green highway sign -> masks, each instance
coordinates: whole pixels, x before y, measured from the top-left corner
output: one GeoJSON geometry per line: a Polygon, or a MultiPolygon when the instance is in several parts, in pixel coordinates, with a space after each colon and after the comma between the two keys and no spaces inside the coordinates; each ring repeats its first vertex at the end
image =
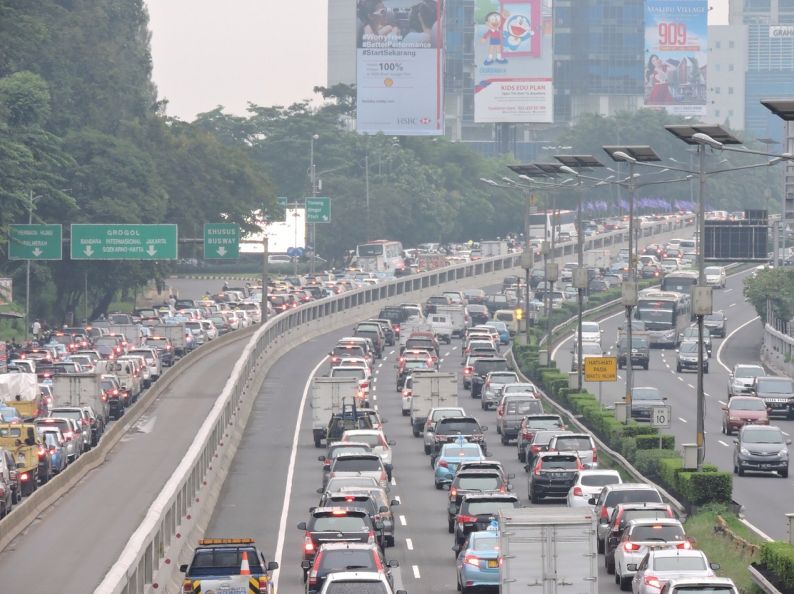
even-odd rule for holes
{"type": "Polygon", "coordinates": [[[11,224],[9,228],[9,260],[62,260],[62,224],[11,224]]]}
{"type": "Polygon", "coordinates": [[[177,260],[177,224],[71,224],[71,260],[177,260]]]}
{"type": "Polygon", "coordinates": [[[240,230],[238,224],[220,223],[209,223],[204,225],[204,259],[211,259],[228,260],[237,259],[239,255],[240,230]]]}
{"type": "Polygon", "coordinates": [[[331,220],[331,209],[330,198],[326,197],[307,197],[305,200],[306,222],[309,223],[329,223],[331,220]]]}

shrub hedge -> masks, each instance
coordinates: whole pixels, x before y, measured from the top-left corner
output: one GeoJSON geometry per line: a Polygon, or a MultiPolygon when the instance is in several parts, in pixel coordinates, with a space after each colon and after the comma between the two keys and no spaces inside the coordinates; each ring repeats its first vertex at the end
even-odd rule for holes
{"type": "Polygon", "coordinates": [[[794,545],[781,542],[768,542],[761,545],[761,562],[777,579],[778,585],[783,587],[785,592],[790,592],[794,591],[794,545]]]}

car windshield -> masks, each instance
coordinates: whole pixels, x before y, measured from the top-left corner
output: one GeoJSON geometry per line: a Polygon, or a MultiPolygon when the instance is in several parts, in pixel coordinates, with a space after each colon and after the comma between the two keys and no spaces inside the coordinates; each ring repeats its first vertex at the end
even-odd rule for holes
{"type": "Polygon", "coordinates": [[[356,356],[362,357],[364,354],[363,348],[359,346],[335,346],[333,349],[333,354],[339,356],[347,357],[356,356]]]}
{"type": "Polygon", "coordinates": [[[557,438],[555,444],[556,450],[567,451],[575,451],[592,449],[593,445],[589,437],[571,436],[562,436],[557,438]]]}
{"type": "Polygon", "coordinates": [[[706,584],[702,585],[697,584],[695,585],[683,585],[675,587],[675,594],[734,594],[735,592],[734,588],[729,585],[710,585],[706,584]]]}
{"type": "Polygon", "coordinates": [[[700,556],[665,556],[655,558],[653,564],[653,569],[657,571],[669,571],[673,572],[680,571],[701,571],[707,569],[704,558],[700,556]]]}
{"type": "Polygon", "coordinates": [[[324,551],[321,563],[320,571],[326,572],[355,569],[370,570],[376,570],[374,561],[373,552],[368,550],[347,549],[337,550],[332,549],[324,551]]]}
{"type": "Polygon", "coordinates": [[[703,272],[707,275],[720,275],[722,271],[722,267],[706,267],[703,272]]]}
{"type": "Polygon", "coordinates": [[[794,384],[791,379],[783,378],[775,378],[773,379],[764,379],[758,381],[757,392],[769,393],[788,394],[794,392],[794,384]]]}
{"type": "Polygon", "coordinates": [[[330,507],[355,508],[364,509],[369,514],[373,514],[377,512],[376,505],[373,499],[366,497],[357,497],[353,495],[348,495],[344,496],[330,498],[322,505],[330,507]]]}
{"type": "Polygon", "coordinates": [[[527,427],[534,429],[560,429],[564,426],[558,417],[551,417],[549,418],[532,418],[527,420],[527,427]]]}
{"type": "Polygon", "coordinates": [[[257,552],[253,547],[230,548],[222,547],[214,547],[207,549],[198,549],[195,554],[189,570],[189,577],[196,577],[222,575],[239,575],[242,558],[242,551],[246,552],[250,569],[252,574],[258,574],[262,573],[257,552]]]}
{"type": "Polygon", "coordinates": [[[630,539],[635,542],[640,541],[680,541],[686,539],[683,530],[680,526],[657,524],[646,526],[635,526],[631,532],[630,539]]]}
{"type": "Polygon", "coordinates": [[[722,322],[723,320],[723,314],[719,313],[714,313],[710,314],[707,314],[704,318],[704,320],[709,321],[715,321],[722,322]]]}
{"type": "Polygon", "coordinates": [[[373,478],[369,477],[341,477],[330,479],[325,489],[330,492],[340,490],[346,488],[364,488],[377,487],[378,485],[377,481],[373,478]]]}
{"type": "Polygon", "coordinates": [[[472,419],[466,419],[454,420],[445,420],[438,426],[438,433],[449,434],[459,433],[470,434],[475,432],[479,432],[479,426],[476,420],[472,419]]]}
{"type": "Polygon", "coordinates": [[[353,441],[365,443],[372,448],[386,445],[383,441],[381,435],[377,434],[356,434],[349,436],[349,441],[353,441]]]}
{"type": "Polygon", "coordinates": [[[482,515],[496,515],[501,509],[511,509],[518,506],[518,502],[514,501],[471,501],[467,507],[467,514],[475,516],[482,515]]]}
{"type": "Polygon", "coordinates": [[[519,415],[535,413],[543,411],[542,403],[536,398],[518,401],[512,401],[507,404],[506,414],[511,415],[519,414],[519,415]]]}
{"type": "Polygon", "coordinates": [[[474,540],[474,544],[470,549],[480,551],[489,551],[498,550],[499,546],[498,537],[494,536],[486,536],[484,537],[478,537],[474,540]]]}
{"type": "Polygon", "coordinates": [[[582,332],[593,333],[600,333],[600,327],[597,323],[589,322],[582,322],[582,332]]]}
{"type": "Polygon", "coordinates": [[[661,400],[661,396],[658,389],[651,387],[644,387],[642,388],[634,388],[632,391],[632,400],[661,400]]]}
{"type": "Polygon", "coordinates": [[[349,377],[359,379],[365,379],[365,372],[363,369],[350,367],[345,368],[334,368],[331,373],[331,377],[349,377]]]}
{"type": "Polygon", "coordinates": [[[503,384],[515,382],[519,379],[518,378],[515,373],[497,373],[489,375],[489,378],[492,384],[503,384]]]}
{"type": "Polygon", "coordinates": [[[759,444],[784,444],[782,433],[778,430],[745,429],[741,435],[741,442],[759,444]]]}
{"type": "Polygon", "coordinates": [[[623,489],[613,491],[607,495],[605,503],[606,507],[613,507],[620,503],[639,503],[646,502],[661,503],[661,495],[654,489],[623,489]]]}
{"type": "Polygon", "coordinates": [[[514,393],[535,392],[536,390],[535,386],[531,384],[517,384],[513,385],[509,385],[504,388],[504,394],[514,393]]]}
{"type": "Polygon", "coordinates": [[[576,469],[578,466],[578,458],[575,456],[553,456],[542,459],[541,467],[543,470],[566,469],[576,469]]]}
{"type": "Polygon", "coordinates": [[[594,343],[584,343],[583,341],[582,347],[582,351],[583,355],[601,355],[602,351],[599,345],[594,343]]]}
{"type": "Polygon", "coordinates": [[[507,369],[507,362],[503,359],[480,359],[475,365],[476,369],[479,374],[484,374],[493,371],[499,371],[507,369]]]}
{"type": "Polygon", "coordinates": [[[499,489],[501,481],[495,476],[460,476],[457,481],[457,488],[463,490],[495,491],[499,489]]]}
{"type": "Polygon", "coordinates": [[[460,410],[437,410],[439,409],[433,411],[431,418],[432,421],[437,421],[446,418],[451,418],[463,416],[463,412],[460,410]]]}
{"type": "Polygon", "coordinates": [[[380,459],[376,457],[354,457],[352,458],[337,458],[333,467],[334,472],[356,472],[360,471],[367,472],[379,471],[381,467],[380,459]]]}
{"type": "Polygon", "coordinates": [[[584,486],[600,487],[612,484],[616,484],[620,482],[620,477],[612,474],[589,474],[581,476],[580,484],[584,486]]]}
{"type": "Polygon", "coordinates": [[[450,446],[448,445],[444,447],[442,457],[475,457],[481,455],[480,447],[475,445],[467,446],[450,446]]]}
{"type": "Polygon", "coordinates": [[[681,353],[698,353],[698,343],[694,342],[682,342],[679,349],[681,353]]]}
{"type": "Polygon", "coordinates": [[[334,459],[338,456],[343,453],[347,454],[360,453],[368,453],[372,448],[361,445],[357,445],[355,446],[336,446],[332,448],[329,453],[329,458],[334,459]]]}
{"type": "Polygon", "coordinates": [[[335,581],[329,584],[325,589],[326,594],[388,594],[385,584],[379,581],[371,580],[364,581],[362,580],[354,581],[335,581]]]}
{"type": "Polygon", "coordinates": [[[758,377],[764,375],[765,371],[763,367],[757,366],[740,366],[735,369],[734,377],[751,378],[758,377]]]}
{"type": "Polygon", "coordinates": [[[760,411],[766,411],[766,404],[761,398],[734,398],[729,401],[729,406],[731,410],[760,411]]]}
{"type": "Polygon", "coordinates": [[[337,532],[355,532],[369,530],[363,517],[358,515],[344,515],[338,514],[336,515],[330,514],[320,516],[315,518],[311,531],[316,532],[330,531],[337,532]]]}

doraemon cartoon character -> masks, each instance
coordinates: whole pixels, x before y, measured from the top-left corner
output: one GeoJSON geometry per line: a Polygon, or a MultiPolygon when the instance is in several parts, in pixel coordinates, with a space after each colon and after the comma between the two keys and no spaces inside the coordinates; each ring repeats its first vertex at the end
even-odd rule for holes
{"type": "Polygon", "coordinates": [[[516,51],[520,49],[521,45],[530,40],[534,33],[532,29],[530,18],[528,16],[519,14],[509,18],[505,24],[503,33],[504,37],[504,46],[511,51],[516,51]]]}
{"type": "Polygon", "coordinates": [[[486,59],[484,61],[484,65],[489,65],[495,62],[501,64],[508,63],[502,54],[503,48],[503,27],[506,19],[509,15],[504,11],[502,12],[491,12],[486,15],[485,19],[486,31],[482,38],[482,43],[488,43],[488,50],[486,59]]]}

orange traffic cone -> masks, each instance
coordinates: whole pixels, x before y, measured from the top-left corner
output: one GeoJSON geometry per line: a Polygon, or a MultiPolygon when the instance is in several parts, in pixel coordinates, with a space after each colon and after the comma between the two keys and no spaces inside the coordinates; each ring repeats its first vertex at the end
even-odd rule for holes
{"type": "Polygon", "coordinates": [[[247,552],[243,550],[242,555],[240,571],[240,575],[251,575],[250,567],[249,565],[247,552]]]}

